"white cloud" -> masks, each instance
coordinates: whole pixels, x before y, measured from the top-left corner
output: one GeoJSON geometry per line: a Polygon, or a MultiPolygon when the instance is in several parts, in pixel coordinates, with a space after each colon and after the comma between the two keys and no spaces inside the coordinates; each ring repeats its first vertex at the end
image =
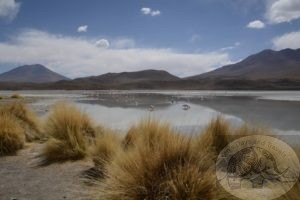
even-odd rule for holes
{"type": "Polygon", "coordinates": [[[83,26],[79,26],[77,29],[77,32],[87,32],[88,28],[88,25],[81,25],[83,26]]]}
{"type": "Polygon", "coordinates": [[[225,51],[232,50],[238,47],[239,45],[240,47],[240,42],[235,42],[234,45],[221,48],[220,51],[225,51]]]}
{"type": "Polygon", "coordinates": [[[168,49],[157,49],[135,48],[125,49],[101,48],[95,47],[95,40],[91,40],[75,37],[61,36],[35,30],[25,30],[14,37],[9,41],[0,43],[0,64],[4,65],[8,64],[16,66],[26,64],[39,63],[49,67],[53,70],[71,77],[94,75],[110,72],[133,71],[147,69],[159,69],[166,70],[176,75],[185,76],[206,72],[222,65],[230,63],[230,59],[228,54],[223,52],[214,52],[198,54],[190,53],[181,53],[168,49]]]}
{"type": "Polygon", "coordinates": [[[262,21],[258,20],[257,20],[250,22],[247,26],[247,28],[257,29],[261,29],[265,27],[265,25],[262,21]]]}
{"type": "Polygon", "coordinates": [[[151,12],[151,16],[157,16],[161,14],[162,13],[158,10],[153,11],[151,12]]]}
{"type": "Polygon", "coordinates": [[[103,48],[108,48],[110,45],[109,41],[106,39],[101,39],[95,42],[96,47],[103,48]]]}
{"type": "Polygon", "coordinates": [[[21,5],[20,3],[15,1],[16,0],[0,0],[0,18],[4,19],[10,22],[11,21],[16,17],[19,11],[21,5]]]}
{"type": "Polygon", "coordinates": [[[151,14],[151,10],[152,9],[148,8],[145,7],[141,9],[141,11],[144,15],[148,15],[151,14]]]}
{"type": "Polygon", "coordinates": [[[145,7],[143,8],[141,8],[141,10],[142,14],[146,15],[157,16],[158,16],[162,13],[158,10],[152,10],[151,8],[145,7]]]}
{"type": "Polygon", "coordinates": [[[275,49],[279,50],[287,48],[296,49],[300,48],[300,31],[295,32],[287,33],[281,36],[274,38],[272,42],[275,49]]]}
{"type": "Polygon", "coordinates": [[[300,0],[272,0],[271,3],[269,3],[267,10],[266,16],[269,22],[275,24],[286,22],[291,22],[289,21],[295,20],[300,18],[300,0]]]}
{"type": "Polygon", "coordinates": [[[120,39],[113,40],[112,43],[112,47],[113,47],[117,49],[123,49],[134,48],[135,46],[135,41],[133,39],[125,38],[118,38],[120,39]]]}

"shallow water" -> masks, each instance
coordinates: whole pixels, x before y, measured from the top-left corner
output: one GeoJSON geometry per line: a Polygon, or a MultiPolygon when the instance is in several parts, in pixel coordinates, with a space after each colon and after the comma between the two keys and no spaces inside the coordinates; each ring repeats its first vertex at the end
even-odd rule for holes
{"type": "Polygon", "coordinates": [[[160,91],[157,90],[153,91],[16,91],[1,91],[0,94],[9,95],[13,93],[18,93],[23,96],[37,98],[31,105],[39,115],[44,116],[53,104],[58,101],[66,100],[76,103],[80,109],[85,111],[99,124],[104,124],[119,130],[126,130],[130,125],[135,123],[141,119],[150,117],[171,123],[174,127],[187,133],[201,129],[213,118],[221,114],[234,125],[238,125],[244,122],[264,126],[268,128],[272,128],[275,132],[285,135],[300,135],[300,91],[229,91],[160,91]],[[181,107],[185,104],[189,105],[191,109],[185,110],[181,107]],[[149,110],[152,105],[152,111],[149,110]]]}

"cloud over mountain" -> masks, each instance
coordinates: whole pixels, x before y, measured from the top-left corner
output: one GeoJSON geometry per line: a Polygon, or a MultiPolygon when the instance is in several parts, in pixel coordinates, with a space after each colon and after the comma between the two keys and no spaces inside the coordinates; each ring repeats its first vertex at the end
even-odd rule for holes
{"type": "Polygon", "coordinates": [[[185,53],[177,52],[171,49],[160,49],[138,48],[137,47],[124,49],[110,48],[98,48],[95,44],[96,40],[90,40],[82,38],[65,36],[52,34],[46,32],[31,30],[25,30],[11,39],[10,41],[0,43],[0,65],[11,64],[18,65],[36,63],[40,63],[47,66],[56,71],[70,77],[74,77],[101,74],[109,71],[113,72],[141,70],[150,68],[166,70],[176,75],[183,76],[209,71],[217,67],[231,62],[228,54],[224,52],[211,52],[198,54],[192,53],[185,53]]]}
{"type": "Polygon", "coordinates": [[[279,36],[273,39],[273,45],[275,49],[279,50],[287,48],[296,49],[300,48],[300,31],[295,31],[297,32],[293,32],[287,33],[281,36],[279,36]]]}
{"type": "Polygon", "coordinates": [[[266,16],[270,23],[276,24],[285,22],[289,22],[293,20],[298,19],[300,18],[300,1],[298,0],[275,0],[271,1],[270,0],[269,7],[268,5],[266,16]]]}

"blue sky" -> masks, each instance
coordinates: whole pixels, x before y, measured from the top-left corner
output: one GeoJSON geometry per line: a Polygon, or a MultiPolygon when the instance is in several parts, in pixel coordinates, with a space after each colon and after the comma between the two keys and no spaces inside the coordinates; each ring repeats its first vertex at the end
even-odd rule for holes
{"type": "Polygon", "coordinates": [[[0,0],[0,72],[25,64],[41,63],[54,70],[71,77],[94,75],[109,72],[132,71],[150,68],[167,70],[179,76],[186,76],[205,72],[227,64],[238,61],[249,55],[268,48],[279,50],[285,48],[300,48],[300,0],[154,0],[23,0],[0,0]]]}

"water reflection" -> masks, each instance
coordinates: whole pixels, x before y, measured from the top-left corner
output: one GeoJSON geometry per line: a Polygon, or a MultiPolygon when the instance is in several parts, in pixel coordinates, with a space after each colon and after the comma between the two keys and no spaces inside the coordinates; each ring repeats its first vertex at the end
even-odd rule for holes
{"type": "Polygon", "coordinates": [[[248,122],[258,124],[262,124],[273,128],[287,131],[290,130],[295,130],[300,131],[300,102],[296,101],[274,101],[270,100],[254,99],[250,97],[220,97],[202,101],[198,99],[191,100],[192,102],[203,106],[208,107],[222,113],[235,116],[244,120],[248,122]]]}
{"type": "MultiPolygon", "coordinates": [[[[17,91],[23,96],[38,99],[31,105],[39,115],[45,114],[55,102],[63,100],[72,101],[85,110],[94,118],[97,123],[107,124],[116,129],[124,129],[143,118],[151,117],[170,122],[174,126],[187,132],[191,130],[197,130],[202,128],[214,117],[221,114],[234,124],[239,124],[242,122],[248,122],[267,126],[274,129],[281,134],[290,135],[300,135],[300,91],[199,91],[17,91]],[[187,110],[181,109],[183,104],[188,104],[191,108],[187,110]],[[149,105],[153,105],[154,111],[149,113],[149,105]]],[[[0,93],[9,96],[16,91],[2,91],[0,93]]]]}
{"type": "MultiPolygon", "coordinates": [[[[175,128],[180,130],[186,132],[198,131],[208,124],[211,119],[221,114],[221,113],[214,110],[210,108],[195,104],[191,103],[191,110],[183,110],[182,105],[186,102],[178,102],[176,103],[158,107],[154,107],[154,111],[149,111],[145,106],[143,107],[139,106],[135,107],[130,106],[126,107],[123,106],[109,107],[99,104],[76,103],[80,108],[90,114],[97,122],[101,122],[103,124],[107,124],[111,127],[115,129],[127,129],[131,125],[143,119],[151,118],[158,119],[163,122],[168,122],[172,124],[175,128]]],[[[224,114],[223,116],[234,124],[242,123],[240,119],[231,115],[224,114]]]]}

